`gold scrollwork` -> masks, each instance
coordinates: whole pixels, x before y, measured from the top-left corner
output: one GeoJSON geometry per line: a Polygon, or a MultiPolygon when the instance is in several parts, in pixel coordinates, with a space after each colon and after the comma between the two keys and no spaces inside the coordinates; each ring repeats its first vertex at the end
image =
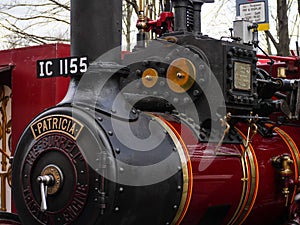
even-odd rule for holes
{"type": "Polygon", "coordinates": [[[1,113],[0,130],[0,141],[2,142],[0,146],[1,160],[1,170],[0,174],[1,184],[1,205],[0,209],[1,211],[5,211],[7,210],[6,206],[7,192],[7,182],[10,186],[11,184],[11,166],[8,166],[9,161],[10,157],[10,151],[9,146],[10,146],[9,142],[11,133],[11,104],[10,106],[11,100],[11,90],[8,86],[2,85],[0,85],[0,103],[1,101],[0,109],[1,113]]]}

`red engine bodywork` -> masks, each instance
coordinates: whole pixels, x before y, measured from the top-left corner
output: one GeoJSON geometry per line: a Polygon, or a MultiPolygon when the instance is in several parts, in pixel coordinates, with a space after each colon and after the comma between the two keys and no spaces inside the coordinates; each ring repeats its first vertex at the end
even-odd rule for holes
{"type": "MultiPolygon", "coordinates": [[[[197,143],[196,137],[191,130],[184,125],[175,122],[171,122],[171,126],[180,134],[184,141],[187,148],[191,166],[190,167],[189,186],[193,187],[187,191],[190,198],[186,203],[186,212],[179,224],[184,225],[213,224],[244,224],[248,225],[259,224],[283,224],[286,219],[288,208],[293,203],[297,190],[297,183],[299,175],[300,161],[299,147],[300,143],[298,138],[299,128],[289,126],[277,127],[273,129],[273,135],[269,137],[265,137],[258,133],[254,135],[248,146],[246,145],[248,126],[246,123],[238,123],[235,127],[243,139],[243,144],[223,144],[217,147],[217,143],[197,143]],[[289,154],[294,163],[291,166],[292,174],[290,178],[289,193],[286,197],[282,191],[284,187],[283,178],[278,170],[274,167],[273,159],[284,154],[289,154]]],[[[266,127],[272,127],[267,124],[266,127]]]]}
{"type": "Polygon", "coordinates": [[[258,59],[257,67],[261,68],[265,70],[272,75],[272,77],[276,78],[278,77],[292,79],[299,79],[300,77],[300,60],[299,56],[270,56],[268,57],[264,55],[257,55],[258,59]],[[273,62],[271,60],[272,58],[273,62]]]}

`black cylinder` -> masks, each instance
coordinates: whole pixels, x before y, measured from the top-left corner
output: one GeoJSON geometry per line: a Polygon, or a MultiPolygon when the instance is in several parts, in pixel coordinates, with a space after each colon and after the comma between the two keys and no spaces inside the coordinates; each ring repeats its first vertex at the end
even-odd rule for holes
{"type": "Polygon", "coordinates": [[[187,31],[187,11],[188,1],[186,0],[172,0],[172,4],[174,8],[174,14],[175,19],[174,24],[174,30],[177,31],[187,31]]]}
{"type": "MultiPolygon", "coordinates": [[[[104,58],[108,61],[120,62],[121,56],[121,40],[122,18],[122,0],[91,0],[85,1],[75,0],[71,0],[71,56],[88,56],[89,61],[90,63],[94,61],[100,56],[112,49],[116,48],[110,56],[104,58]]],[[[67,93],[63,100],[59,104],[63,104],[72,102],[78,85],[81,79],[81,76],[71,78],[67,93]]]]}
{"type": "Polygon", "coordinates": [[[201,8],[203,4],[203,1],[201,0],[193,0],[194,14],[194,27],[193,27],[195,35],[196,34],[201,34],[201,8]]]}
{"type": "Polygon", "coordinates": [[[71,55],[76,56],[80,56],[84,55],[89,57],[90,62],[94,61],[97,58],[104,53],[112,49],[121,45],[122,8],[122,0],[89,0],[87,1],[71,0],[71,55]]]}

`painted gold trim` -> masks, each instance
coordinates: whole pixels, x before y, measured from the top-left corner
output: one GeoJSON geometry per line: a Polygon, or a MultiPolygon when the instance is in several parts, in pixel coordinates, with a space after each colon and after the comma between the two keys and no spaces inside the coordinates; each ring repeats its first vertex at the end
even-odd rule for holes
{"type": "MultiPolygon", "coordinates": [[[[233,216],[229,222],[228,221],[228,225],[234,224],[233,223],[236,219],[238,215],[242,209],[243,202],[245,201],[245,197],[247,193],[248,185],[248,172],[247,174],[248,168],[247,170],[248,166],[247,163],[243,155],[240,157],[242,168],[243,178],[242,176],[241,180],[243,183],[242,192],[240,200],[237,208],[233,216]]],[[[241,150],[242,148],[244,153],[244,147],[245,146],[241,145],[241,150]]]]}
{"type": "Polygon", "coordinates": [[[192,168],[191,162],[189,156],[187,148],[184,142],[179,134],[173,126],[167,121],[163,118],[152,115],[150,115],[154,117],[157,122],[159,122],[168,133],[174,142],[178,152],[181,161],[183,177],[183,186],[181,199],[180,204],[178,208],[177,213],[172,222],[171,225],[176,225],[180,224],[184,217],[186,213],[189,206],[192,194],[193,181],[192,168]]]}
{"type": "Polygon", "coordinates": [[[243,183],[243,187],[240,201],[238,206],[233,216],[229,222],[228,225],[238,224],[242,224],[246,219],[250,213],[253,207],[257,197],[259,181],[259,177],[258,164],[254,149],[251,144],[252,143],[247,143],[247,138],[240,130],[236,128],[236,129],[243,138],[243,145],[241,146],[242,152],[241,160],[243,172],[243,177],[240,179],[243,183]]]}

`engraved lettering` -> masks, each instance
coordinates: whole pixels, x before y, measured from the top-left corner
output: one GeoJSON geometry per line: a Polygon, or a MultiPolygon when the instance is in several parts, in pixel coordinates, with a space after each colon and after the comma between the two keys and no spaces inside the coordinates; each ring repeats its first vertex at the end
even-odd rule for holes
{"type": "Polygon", "coordinates": [[[26,157],[26,162],[31,165],[33,165],[33,163],[38,155],[39,155],[39,149],[37,148],[32,148],[31,151],[30,150],[26,157]]]}
{"type": "Polygon", "coordinates": [[[31,213],[32,213],[34,217],[44,224],[49,224],[50,220],[49,216],[46,214],[41,212],[40,209],[40,205],[38,205],[36,201],[33,198],[30,191],[27,186],[23,191],[24,197],[27,207],[31,213]]]}
{"type": "Polygon", "coordinates": [[[68,222],[72,221],[77,217],[84,206],[87,198],[87,187],[83,185],[81,185],[77,186],[77,187],[72,201],[65,210],[63,214],[65,218],[68,222]]]}

